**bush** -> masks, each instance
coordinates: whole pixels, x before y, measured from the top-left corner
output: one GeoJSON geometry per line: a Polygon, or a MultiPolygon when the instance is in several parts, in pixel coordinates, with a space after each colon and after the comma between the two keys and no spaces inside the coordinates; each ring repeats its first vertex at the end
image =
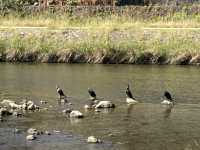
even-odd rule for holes
{"type": "Polygon", "coordinates": [[[36,2],[38,2],[38,0],[2,0],[1,6],[2,4],[1,8],[15,10],[22,10],[24,6],[31,5],[32,5],[36,2]]]}

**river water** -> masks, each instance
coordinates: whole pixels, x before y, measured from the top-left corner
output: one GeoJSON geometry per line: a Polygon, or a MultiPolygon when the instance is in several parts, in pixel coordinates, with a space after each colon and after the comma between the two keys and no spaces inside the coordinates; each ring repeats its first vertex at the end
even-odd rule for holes
{"type": "Polygon", "coordinates": [[[48,110],[39,112],[26,112],[23,117],[18,118],[13,116],[3,118],[3,120],[0,124],[0,150],[61,150],[65,149],[74,150],[168,150],[200,150],[200,88],[200,71],[199,67],[189,66],[174,66],[118,65],[105,65],[83,64],[14,64],[0,63],[0,99],[10,99],[19,102],[23,99],[28,99],[32,100],[42,107],[48,108],[48,110]],[[89,97],[87,91],[88,87],[92,87],[96,92],[98,97],[105,100],[110,100],[116,104],[116,108],[99,112],[89,111],[85,111],[83,107],[88,101],[89,97]],[[82,119],[70,119],[62,114],[62,110],[68,106],[58,103],[58,97],[55,88],[57,84],[61,86],[65,93],[70,97],[69,100],[72,104],[70,107],[77,109],[84,113],[85,117],[82,119]],[[43,134],[33,141],[25,141],[27,128],[36,128],[43,131],[48,130],[53,134],[49,136],[43,134]],[[177,103],[172,110],[160,104],[164,90],[169,90],[177,103]],[[125,101],[125,90],[128,82],[130,83],[133,94],[140,103],[133,106],[128,106],[125,101]],[[93,135],[98,137],[104,142],[100,144],[88,144],[86,141],[87,137],[93,135]],[[13,132],[15,128],[20,129],[21,133],[17,134],[13,132]],[[47,104],[40,104],[40,100],[44,100],[48,102],[47,104]]]}

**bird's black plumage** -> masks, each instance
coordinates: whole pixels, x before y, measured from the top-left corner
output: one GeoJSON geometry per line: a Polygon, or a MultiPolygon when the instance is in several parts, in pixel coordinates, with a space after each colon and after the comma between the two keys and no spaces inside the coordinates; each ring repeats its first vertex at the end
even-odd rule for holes
{"type": "Polygon", "coordinates": [[[173,101],[171,94],[167,91],[164,92],[164,97],[170,101],[173,101]]]}
{"type": "Polygon", "coordinates": [[[93,89],[89,89],[88,87],[88,92],[91,97],[96,99],[96,94],[94,90],[93,89]]]}
{"type": "Polygon", "coordinates": [[[130,90],[129,85],[128,85],[126,90],[126,94],[128,98],[130,98],[134,99],[134,98],[130,90]]]}
{"type": "Polygon", "coordinates": [[[58,93],[60,97],[65,97],[65,95],[63,91],[60,87],[56,86],[57,92],[58,93]]]}

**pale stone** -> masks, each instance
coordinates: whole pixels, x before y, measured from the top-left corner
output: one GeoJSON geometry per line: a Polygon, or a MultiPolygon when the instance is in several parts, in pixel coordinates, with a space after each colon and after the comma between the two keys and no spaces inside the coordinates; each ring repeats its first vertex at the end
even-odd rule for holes
{"type": "Polygon", "coordinates": [[[73,110],[72,112],[71,110],[70,117],[71,118],[83,118],[83,114],[79,111],[77,110],[73,110]]]}
{"type": "Polygon", "coordinates": [[[110,101],[100,101],[95,107],[95,109],[100,108],[113,108],[116,106],[110,101]]]}
{"type": "Polygon", "coordinates": [[[26,135],[26,140],[35,140],[36,138],[36,136],[32,135],[28,135],[27,137],[26,135]]]}
{"type": "Polygon", "coordinates": [[[89,136],[87,140],[88,143],[101,143],[101,140],[93,136],[89,136]]]}

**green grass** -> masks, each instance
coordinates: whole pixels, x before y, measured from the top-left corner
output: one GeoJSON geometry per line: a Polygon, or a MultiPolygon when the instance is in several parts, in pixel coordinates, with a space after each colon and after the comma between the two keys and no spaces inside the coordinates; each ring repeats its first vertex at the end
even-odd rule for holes
{"type": "Polygon", "coordinates": [[[200,44],[199,46],[200,38],[200,31],[173,31],[159,31],[155,30],[155,31],[131,30],[117,30],[112,31],[103,31],[105,32],[97,31],[87,31],[87,36],[80,37],[76,38],[69,39],[62,35],[62,32],[54,32],[42,31],[37,36],[32,33],[27,34],[23,37],[19,32],[14,32],[14,34],[7,39],[2,37],[0,40],[0,51],[12,50],[16,50],[20,52],[33,51],[37,51],[43,53],[48,53],[62,51],[78,51],[82,53],[87,53],[94,52],[100,50],[104,50],[108,52],[113,50],[118,51],[133,51],[138,54],[142,53],[146,51],[154,53],[165,53],[169,55],[174,55],[180,53],[189,52],[194,54],[199,53],[200,49],[200,44]],[[118,37],[119,35],[123,35],[122,37],[118,37]],[[117,34],[117,38],[115,37],[117,34]]]}

